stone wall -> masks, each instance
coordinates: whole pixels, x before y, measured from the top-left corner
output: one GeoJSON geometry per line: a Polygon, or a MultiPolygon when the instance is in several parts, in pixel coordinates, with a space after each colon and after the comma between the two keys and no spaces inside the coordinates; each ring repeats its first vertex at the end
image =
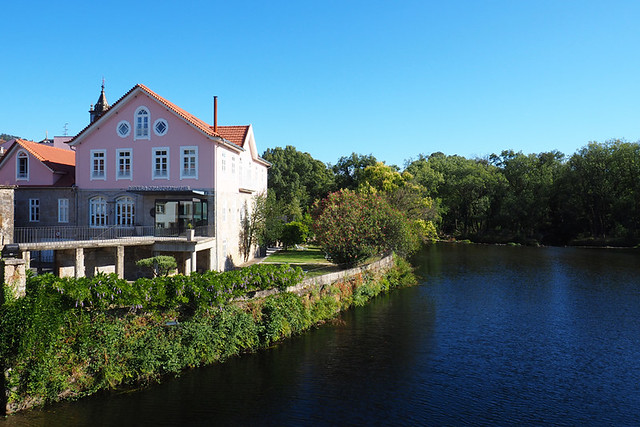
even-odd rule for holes
{"type": "Polygon", "coordinates": [[[14,187],[6,186],[0,186],[0,247],[6,244],[13,242],[14,214],[14,202],[15,200],[14,187]]]}
{"type": "MultiPolygon", "coordinates": [[[[0,264],[2,272],[2,277],[4,285],[10,289],[14,297],[22,297],[26,295],[26,281],[25,260],[19,258],[0,259],[0,264]]],[[[0,304],[5,300],[0,298],[0,304]]],[[[0,295],[3,298],[4,296],[0,295]]]]}
{"type": "MultiPolygon", "coordinates": [[[[341,281],[345,280],[365,272],[378,272],[387,271],[394,266],[394,255],[390,254],[380,260],[373,263],[357,267],[350,269],[305,279],[297,285],[287,288],[286,292],[292,292],[300,295],[310,292],[315,289],[341,281]]],[[[259,291],[252,295],[252,298],[263,298],[281,292],[276,289],[269,289],[271,290],[259,291]]]]}
{"type": "MultiPolygon", "coordinates": [[[[64,226],[72,226],[76,225],[76,191],[72,188],[58,188],[54,187],[44,188],[36,188],[20,187],[15,190],[15,227],[41,227],[64,226]],[[69,206],[68,215],[68,222],[62,223],[58,221],[58,199],[68,199],[69,206]],[[35,222],[30,221],[29,199],[38,199],[40,212],[39,217],[39,221],[35,222]]],[[[0,204],[4,207],[4,200],[0,200],[0,204]]]]}

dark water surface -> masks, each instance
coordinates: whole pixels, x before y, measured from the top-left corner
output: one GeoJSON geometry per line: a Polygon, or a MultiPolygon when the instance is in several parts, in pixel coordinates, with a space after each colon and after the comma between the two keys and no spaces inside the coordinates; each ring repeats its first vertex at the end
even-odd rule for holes
{"type": "Polygon", "coordinates": [[[344,313],[338,322],[322,327],[263,352],[232,359],[221,365],[186,372],[180,377],[143,391],[93,397],[9,417],[0,426],[29,425],[480,425],[640,425],[640,250],[505,247],[443,244],[426,249],[415,262],[423,284],[376,298],[370,305],[344,313]]]}

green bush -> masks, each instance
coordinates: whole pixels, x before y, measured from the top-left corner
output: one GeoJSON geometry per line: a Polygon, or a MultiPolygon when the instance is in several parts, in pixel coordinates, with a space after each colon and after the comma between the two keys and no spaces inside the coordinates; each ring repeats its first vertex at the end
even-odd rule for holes
{"type": "MultiPolygon", "coordinates": [[[[27,401],[44,403],[87,395],[126,384],[138,384],[160,380],[163,375],[180,373],[181,369],[209,364],[246,351],[252,351],[303,331],[320,322],[335,316],[343,306],[343,291],[338,285],[315,291],[306,298],[285,292],[242,305],[228,303],[230,298],[253,290],[277,287],[283,289],[299,282],[302,275],[300,268],[272,265],[257,265],[247,269],[224,273],[214,272],[140,280],[131,285],[113,275],[104,275],[78,280],[45,275],[28,278],[26,297],[7,301],[0,309],[0,357],[7,369],[6,384],[9,406],[27,401]]],[[[380,280],[366,280],[354,293],[356,302],[364,301],[395,284],[409,283],[410,267],[398,260],[396,267],[380,280]]]]}
{"type": "Polygon", "coordinates": [[[292,246],[304,243],[307,239],[309,233],[309,229],[307,225],[302,222],[298,221],[292,221],[292,222],[285,224],[282,231],[281,240],[283,244],[286,250],[289,246],[292,246]]]}
{"type": "Polygon", "coordinates": [[[266,298],[262,306],[263,342],[267,345],[271,343],[290,336],[295,332],[307,329],[310,325],[310,317],[300,297],[292,293],[285,292],[271,296],[266,298]]]}
{"type": "Polygon", "coordinates": [[[402,212],[397,211],[383,198],[375,194],[367,193],[359,193],[348,190],[342,190],[331,194],[321,201],[314,203],[314,229],[317,240],[332,261],[337,264],[356,265],[365,261],[369,257],[389,251],[395,251],[402,255],[408,254],[417,248],[419,243],[416,235],[411,232],[411,223],[402,212]]]}
{"type": "MultiPolygon", "coordinates": [[[[154,277],[161,276],[167,276],[173,271],[177,268],[177,263],[174,257],[165,255],[160,255],[158,256],[152,257],[138,260],[136,263],[137,266],[149,269],[152,273],[154,277]]],[[[188,228],[194,228],[192,226],[188,228]]]]}

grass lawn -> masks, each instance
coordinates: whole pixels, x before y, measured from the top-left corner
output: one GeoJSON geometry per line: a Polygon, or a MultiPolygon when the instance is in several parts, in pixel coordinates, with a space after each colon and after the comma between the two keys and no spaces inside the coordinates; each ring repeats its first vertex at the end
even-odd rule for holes
{"type": "Polygon", "coordinates": [[[275,253],[266,258],[265,263],[279,263],[302,264],[331,264],[325,258],[323,253],[320,248],[311,246],[300,250],[295,249],[283,250],[275,253]]]}
{"type": "Polygon", "coordinates": [[[295,249],[283,250],[275,253],[266,258],[262,263],[280,264],[287,263],[301,267],[305,272],[307,276],[315,276],[341,270],[341,268],[331,263],[325,259],[324,254],[319,247],[310,246],[299,250],[295,249]]]}

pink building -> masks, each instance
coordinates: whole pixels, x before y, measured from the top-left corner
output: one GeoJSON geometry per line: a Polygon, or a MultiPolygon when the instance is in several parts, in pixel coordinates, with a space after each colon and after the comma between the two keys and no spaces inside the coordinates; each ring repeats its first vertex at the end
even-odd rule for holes
{"type": "MultiPolygon", "coordinates": [[[[142,85],[138,83],[111,106],[107,103],[103,85],[99,100],[90,110],[90,124],[67,143],[72,150],[64,150],[36,143],[21,141],[10,148],[0,164],[0,184],[18,185],[22,189],[26,184],[52,188],[63,185],[74,192],[74,201],[68,201],[74,226],[95,231],[91,235],[113,237],[152,235],[155,239],[152,253],[172,252],[176,254],[184,272],[206,269],[222,270],[242,262],[239,240],[241,216],[246,208],[250,212],[255,195],[266,192],[268,162],[260,157],[256,148],[252,126],[217,126],[217,118],[211,126],[142,85]],[[59,175],[62,166],[76,169],[72,174],[59,175]],[[196,237],[184,238],[194,232],[196,237]]],[[[54,197],[39,201],[39,209],[59,203],[54,197]]]]}
{"type": "Polygon", "coordinates": [[[75,199],[75,193],[73,189],[75,177],[75,152],[68,148],[64,149],[30,141],[15,139],[11,144],[0,162],[0,185],[11,185],[17,187],[15,194],[15,227],[41,227],[73,224],[75,220],[74,213],[71,208],[75,199]]]}

